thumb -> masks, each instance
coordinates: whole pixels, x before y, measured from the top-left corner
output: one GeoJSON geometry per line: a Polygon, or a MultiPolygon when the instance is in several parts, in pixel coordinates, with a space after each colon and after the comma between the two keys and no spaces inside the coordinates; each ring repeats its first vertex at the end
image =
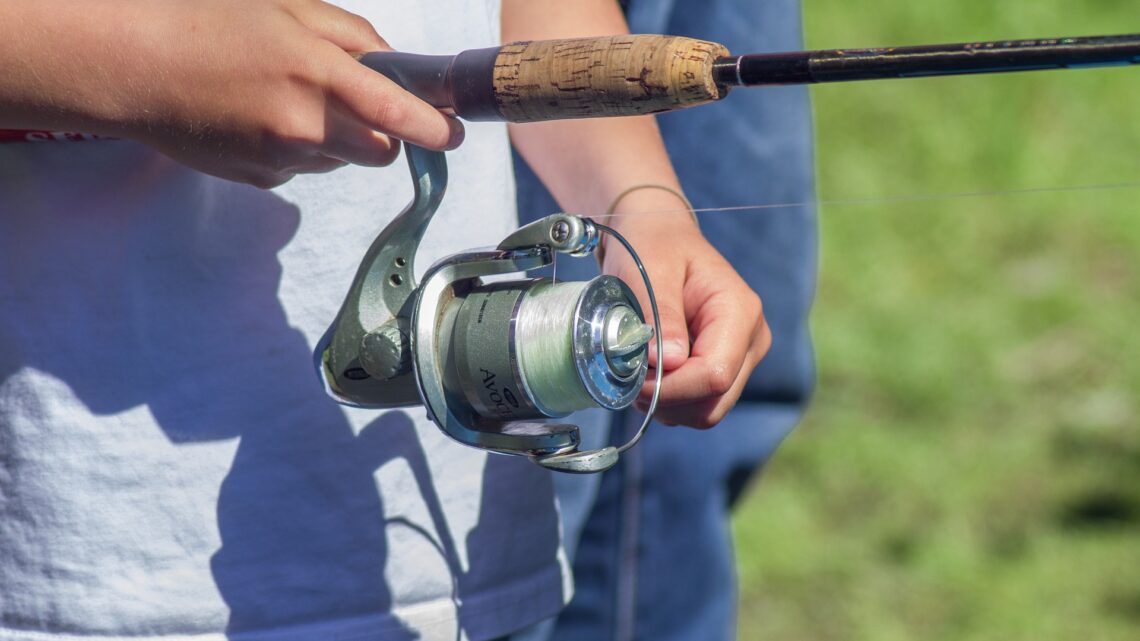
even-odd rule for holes
{"type": "MultiPolygon", "coordinates": [[[[665,297],[658,294],[658,303],[661,327],[656,329],[658,339],[662,340],[663,360],[663,370],[668,371],[677,369],[688,359],[690,351],[689,336],[684,314],[677,304],[681,302],[679,296],[667,303],[661,300],[665,297]]],[[[651,366],[657,367],[656,345],[650,343],[649,362],[651,366]]],[[[651,309],[647,303],[644,307],[648,321],[652,322],[652,314],[651,309]]]]}
{"type": "MultiPolygon", "coordinates": [[[[652,251],[640,251],[640,257],[655,295],[661,326],[654,328],[654,340],[649,343],[649,366],[657,368],[656,340],[662,340],[663,368],[666,372],[675,370],[685,363],[690,353],[690,341],[684,303],[684,287],[687,270],[685,265],[671,256],[652,251]]],[[[653,323],[652,307],[642,275],[633,260],[623,251],[606,253],[603,272],[616,275],[633,290],[647,323],[653,323]]]]}
{"type": "MultiPolygon", "coordinates": [[[[656,340],[662,340],[663,360],[663,370],[668,371],[677,369],[688,359],[690,352],[690,341],[684,308],[683,287],[683,274],[674,273],[673,269],[653,270],[651,265],[646,268],[656,297],[661,326],[655,328],[655,340],[649,344],[649,365],[657,368],[656,340]]],[[[633,286],[647,322],[653,323],[652,307],[639,274],[635,271],[638,275],[636,284],[626,280],[633,286]]]]}

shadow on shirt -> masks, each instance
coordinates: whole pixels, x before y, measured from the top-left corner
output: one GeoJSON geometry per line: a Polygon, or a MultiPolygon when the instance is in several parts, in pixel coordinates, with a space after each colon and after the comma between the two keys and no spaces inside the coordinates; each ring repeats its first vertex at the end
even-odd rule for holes
{"type": "MultiPolygon", "coordinates": [[[[0,287],[0,303],[20,305],[17,317],[0,315],[0,388],[24,368],[45,372],[65,383],[91,414],[106,418],[145,405],[166,438],[198,464],[203,460],[198,444],[238,439],[236,453],[220,487],[173,485],[162,490],[171,502],[167,523],[139,523],[137,532],[174,537],[203,531],[202,519],[177,502],[217,491],[217,526],[222,545],[205,561],[211,550],[187,549],[186,555],[200,555],[229,611],[226,632],[236,640],[272,629],[289,638],[319,638],[319,626],[370,622],[353,639],[415,639],[418,635],[391,616],[391,626],[377,626],[375,616],[391,611],[393,596],[385,576],[389,547],[385,510],[374,473],[384,464],[401,458],[411,470],[432,523],[421,534],[433,538],[453,576],[455,605],[471,591],[494,587],[499,577],[518,578],[519,549],[502,551],[512,525],[502,519],[532,515],[525,531],[532,534],[522,565],[554,564],[558,545],[557,521],[541,483],[550,483],[546,472],[518,474],[519,461],[493,456],[486,463],[478,518],[465,534],[469,561],[464,571],[422,443],[411,418],[401,412],[384,413],[357,435],[340,408],[325,396],[312,369],[311,345],[290,323],[277,297],[283,274],[277,255],[297,233],[301,212],[274,194],[182,171],[159,159],[130,174],[79,178],[70,194],[91,192],[83,207],[68,206],[66,194],[48,189],[16,195],[16,214],[2,216],[0,234],[10,234],[12,252],[0,257],[0,276],[13,278],[0,287]]],[[[120,433],[99,443],[134,458],[133,445],[152,439],[150,427],[123,422],[120,433]]],[[[178,633],[213,632],[214,621],[170,621],[177,608],[140,624],[150,633],[173,625],[178,633]]],[[[134,461],[182,466],[183,458],[144,452],[134,461]]],[[[124,481],[144,485],[192,477],[193,471],[124,481]]],[[[91,164],[75,168],[75,176],[90,175],[91,164]]],[[[224,471],[226,462],[210,459],[209,468],[224,471]]],[[[340,297],[349,284],[335,282],[340,297]]],[[[145,550],[136,562],[147,564],[145,550]]]]}

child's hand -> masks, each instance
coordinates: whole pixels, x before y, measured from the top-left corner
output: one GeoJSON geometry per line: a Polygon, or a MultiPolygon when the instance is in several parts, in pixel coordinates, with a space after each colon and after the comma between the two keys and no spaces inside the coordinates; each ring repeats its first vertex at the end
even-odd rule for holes
{"type": "Polygon", "coordinates": [[[40,0],[10,9],[21,28],[14,39],[0,46],[0,61],[14,55],[28,62],[0,85],[0,126],[47,128],[111,135],[143,141],[191,167],[221,177],[267,187],[280,184],[298,173],[327,171],[345,163],[386,165],[396,157],[399,145],[388,136],[433,149],[453,148],[462,141],[463,126],[354,60],[347,52],[389,49],[385,42],[365,19],[319,0],[100,0],[78,3],[68,0],[40,0]]]}
{"type": "MultiPolygon", "coordinates": [[[[716,425],[737,402],[752,371],[768,351],[773,338],[764,317],[760,300],[731,266],[704,238],[687,213],[632,216],[616,218],[613,223],[638,251],[654,287],[662,322],[659,338],[663,340],[664,363],[657,363],[655,348],[649,350],[650,367],[664,367],[660,399],[656,416],[661,423],[706,428],[716,425]]],[[[648,319],[650,307],[639,272],[619,244],[611,241],[606,244],[604,271],[619,276],[633,288],[648,319]]],[[[659,192],[637,194],[645,198],[658,197],[658,204],[645,209],[661,211],[678,208],[673,196],[659,192]]],[[[636,406],[644,412],[654,390],[654,374],[651,370],[636,406]]]]}

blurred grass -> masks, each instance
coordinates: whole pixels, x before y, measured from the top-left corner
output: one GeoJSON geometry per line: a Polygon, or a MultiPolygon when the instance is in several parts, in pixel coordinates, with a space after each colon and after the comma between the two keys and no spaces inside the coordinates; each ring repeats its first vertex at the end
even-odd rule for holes
{"type": "MultiPolygon", "coordinates": [[[[1140,328],[1140,186],[980,197],[826,205],[822,209],[822,273],[813,324],[820,369],[819,390],[807,418],[781,449],[734,518],[741,573],[741,640],[1140,640],[1140,328]]],[[[1140,182],[1140,68],[840,84],[814,88],[820,197],[823,201],[1140,182]]],[[[933,2],[805,0],[808,45],[816,48],[1140,32],[1136,0],[1026,0],[933,2]]]]}

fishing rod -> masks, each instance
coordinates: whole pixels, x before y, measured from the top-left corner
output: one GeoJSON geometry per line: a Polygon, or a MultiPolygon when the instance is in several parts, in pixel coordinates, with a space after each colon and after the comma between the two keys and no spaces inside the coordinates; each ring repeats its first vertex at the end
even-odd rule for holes
{"type": "MultiPolygon", "coordinates": [[[[617,231],[588,218],[556,213],[509,234],[495,249],[464,251],[439,260],[417,284],[413,266],[421,240],[444,195],[448,176],[445,154],[404,143],[415,195],[405,209],[379,233],[364,257],[338,315],[316,347],[313,361],[329,395],[342,404],[379,409],[422,404],[439,428],[457,442],[488,451],[526,457],[549,469],[578,474],[604,471],[641,438],[652,419],[662,385],[659,367],[649,408],[635,436],[622,445],[582,451],[579,426],[554,421],[579,410],[599,407],[616,411],[630,406],[647,380],[650,343],[660,324],[653,287],[635,250],[617,231]],[[628,284],[608,274],[587,282],[554,282],[549,279],[484,280],[488,277],[535,270],[553,263],[555,255],[589,256],[605,233],[629,252],[645,284],[650,313],[646,315],[628,284]]],[[[1140,63],[1140,35],[1016,41],[879,49],[813,51],[732,56],[722,45],[688,38],[650,35],[626,35],[594,38],[524,42],[438,57],[387,51],[359,54],[358,59],[435,107],[466,119],[519,122],[659,113],[720,100],[734,87],[1000,72],[1140,63]]],[[[655,342],[657,362],[662,360],[661,340],[655,342]]]]}
{"type": "Polygon", "coordinates": [[[1140,33],[1109,36],[1019,40],[882,48],[829,50],[733,55],[721,44],[682,37],[654,35],[628,35],[512,43],[499,47],[470,50],[449,57],[392,52],[359,53],[360,62],[384,74],[429,104],[465,119],[518,122],[661,113],[722,100],[732,88],[1027,71],[1140,64],[1140,33]]]}

